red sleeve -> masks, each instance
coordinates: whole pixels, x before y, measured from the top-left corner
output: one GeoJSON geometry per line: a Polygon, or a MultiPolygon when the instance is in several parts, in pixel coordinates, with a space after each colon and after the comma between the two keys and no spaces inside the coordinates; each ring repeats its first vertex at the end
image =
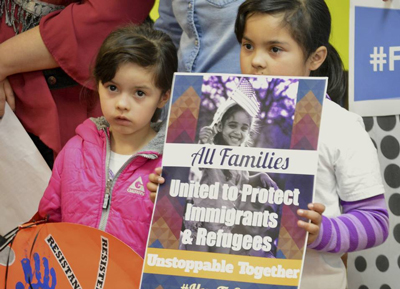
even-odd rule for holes
{"type": "Polygon", "coordinates": [[[154,0],[85,0],[78,3],[73,3],[69,5],[64,9],[50,14],[42,18],[40,25],[40,32],[43,40],[47,48],[63,70],[81,85],[91,86],[94,84],[88,82],[91,72],[91,65],[93,65],[97,52],[101,44],[108,34],[118,26],[125,25],[129,23],[140,23],[145,20],[154,4],[154,0]]]}

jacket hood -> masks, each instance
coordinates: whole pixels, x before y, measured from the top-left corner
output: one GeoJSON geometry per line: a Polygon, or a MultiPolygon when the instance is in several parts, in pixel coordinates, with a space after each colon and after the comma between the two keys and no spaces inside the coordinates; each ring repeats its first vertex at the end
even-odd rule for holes
{"type": "MultiPolygon", "coordinates": [[[[86,120],[80,125],[77,127],[76,132],[80,137],[86,141],[97,144],[102,145],[105,140],[106,134],[110,136],[109,128],[109,124],[106,119],[102,116],[97,118],[90,118],[86,120]]],[[[144,147],[143,147],[139,153],[152,151],[161,155],[163,151],[164,144],[166,131],[166,122],[157,122],[155,123],[151,123],[151,127],[157,132],[156,136],[144,147]]]]}

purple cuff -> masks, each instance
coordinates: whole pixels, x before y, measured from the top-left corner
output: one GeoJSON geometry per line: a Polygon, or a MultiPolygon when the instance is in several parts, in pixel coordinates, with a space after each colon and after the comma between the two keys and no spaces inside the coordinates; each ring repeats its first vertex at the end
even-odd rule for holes
{"type": "Polygon", "coordinates": [[[323,250],[329,243],[333,238],[332,233],[333,235],[332,225],[328,217],[322,216],[322,220],[319,234],[316,240],[307,246],[309,248],[317,250],[323,250]]]}

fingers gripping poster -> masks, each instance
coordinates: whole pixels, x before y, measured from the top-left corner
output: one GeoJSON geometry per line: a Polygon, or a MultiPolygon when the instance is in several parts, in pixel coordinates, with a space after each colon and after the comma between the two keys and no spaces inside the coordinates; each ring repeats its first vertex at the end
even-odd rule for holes
{"type": "Polygon", "coordinates": [[[322,106],[326,93],[327,78],[292,78],[214,74],[180,74],[175,74],[163,161],[163,175],[165,182],[158,191],[140,288],[163,289],[177,288],[190,289],[298,288],[307,238],[306,232],[296,225],[300,218],[296,213],[298,209],[306,209],[313,197],[318,158],[317,149],[322,106]]]}

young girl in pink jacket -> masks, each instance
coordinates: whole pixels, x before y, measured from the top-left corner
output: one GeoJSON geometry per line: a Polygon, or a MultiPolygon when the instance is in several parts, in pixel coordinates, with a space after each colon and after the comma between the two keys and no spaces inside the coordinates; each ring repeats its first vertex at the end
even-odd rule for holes
{"type": "Polygon", "coordinates": [[[160,166],[165,133],[164,125],[160,122],[154,122],[159,111],[169,99],[173,76],[177,68],[177,58],[175,46],[167,35],[146,25],[121,28],[111,33],[102,44],[95,63],[94,74],[98,89],[103,117],[88,119],[75,130],[77,134],[66,145],[57,157],[49,184],[39,204],[39,215],[55,222],[71,222],[85,225],[103,230],[115,236],[127,244],[140,256],[144,255],[153,207],[149,191],[145,185],[148,181],[148,176],[155,168],[160,166]]]}

